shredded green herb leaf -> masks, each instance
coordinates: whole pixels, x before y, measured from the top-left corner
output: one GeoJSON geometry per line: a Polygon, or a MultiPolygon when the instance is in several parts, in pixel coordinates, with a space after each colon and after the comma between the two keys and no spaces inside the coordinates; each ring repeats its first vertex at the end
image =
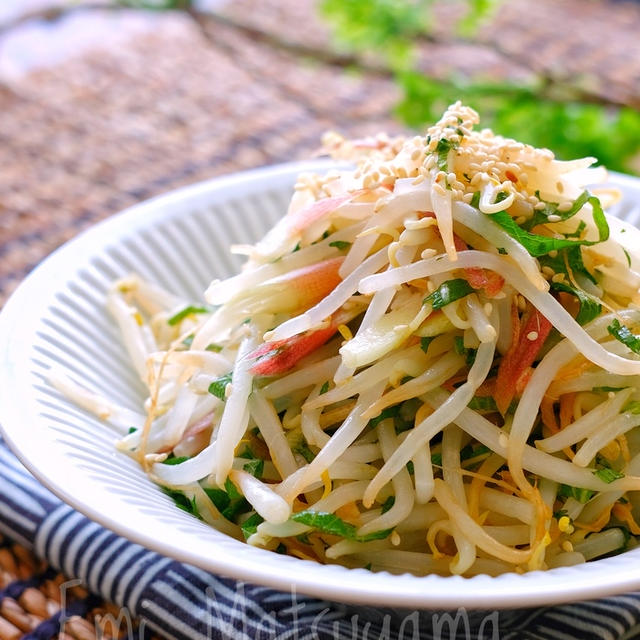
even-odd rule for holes
{"type": "Polygon", "coordinates": [[[622,325],[616,317],[607,328],[609,334],[627,346],[630,350],[639,355],[640,355],[640,336],[632,333],[630,329],[624,325],[622,325]]]}
{"type": "Polygon", "coordinates": [[[400,405],[393,405],[382,410],[382,412],[377,416],[371,419],[368,424],[369,428],[374,428],[382,421],[389,418],[394,418],[399,416],[400,410],[400,405]]]}
{"type": "Polygon", "coordinates": [[[304,436],[300,431],[297,438],[297,439],[290,443],[291,448],[294,453],[298,453],[304,458],[307,463],[309,463],[314,459],[316,454],[311,450],[304,436]]]}
{"type": "Polygon", "coordinates": [[[600,303],[596,298],[582,290],[569,285],[563,282],[551,282],[551,289],[564,292],[573,295],[578,299],[579,305],[579,310],[575,320],[581,325],[586,324],[600,315],[602,307],[600,303]]]}
{"type": "Polygon", "coordinates": [[[245,539],[246,541],[249,537],[257,532],[257,528],[264,520],[258,513],[254,513],[245,520],[240,526],[245,539]]]}
{"type": "Polygon", "coordinates": [[[595,386],[597,387],[592,387],[592,391],[596,393],[603,393],[616,392],[620,391],[626,387],[601,386],[595,386]]]}
{"type": "Polygon", "coordinates": [[[226,479],[224,489],[216,488],[204,488],[204,491],[216,507],[225,518],[233,522],[238,515],[246,512],[252,509],[250,505],[229,479],[226,479]]]}
{"type": "Polygon", "coordinates": [[[391,533],[393,529],[388,529],[375,532],[362,536],[357,536],[357,526],[346,522],[336,515],[331,513],[306,510],[294,514],[290,517],[294,521],[309,526],[323,533],[333,535],[360,542],[364,542],[387,538],[391,533]]]}
{"type": "Polygon", "coordinates": [[[565,497],[572,497],[579,502],[583,504],[589,501],[595,492],[591,490],[583,488],[575,487],[564,484],[560,484],[558,491],[558,495],[565,497]]]}
{"type": "Polygon", "coordinates": [[[478,445],[474,447],[468,443],[460,452],[460,462],[473,459],[477,457],[487,455],[485,454],[492,453],[490,449],[484,445],[478,445]]]}
{"type": "Polygon", "coordinates": [[[182,340],[182,344],[187,347],[191,347],[192,344],[195,336],[194,334],[190,334],[182,340]]]}
{"type": "Polygon", "coordinates": [[[208,392],[217,397],[221,400],[225,402],[226,398],[225,392],[227,385],[232,382],[232,373],[228,373],[212,381],[208,388],[208,392]]]}
{"type": "Polygon", "coordinates": [[[422,351],[426,353],[428,350],[429,346],[431,343],[435,338],[435,336],[429,336],[427,337],[421,337],[420,342],[420,346],[422,351]]]}
{"type": "Polygon", "coordinates": [[[186,512],[200,519],[201,519],[195,500],[195,498],[190,499],[181,491],[170,489],[166,487],[161,487],[162,491],[171,498],[177,507],[186,512]]]}
{"type": "Polygon", "coordinates": [[[163,461],[163,464],[172,466],[174,465],[178,465],[190,459],[190,457],[188,456],[181,456],[177,457],[172,455],[172,457],[170,457],[163,461]]]}
{"type": "Polygon", "coordinates": [[[243,465],[243,470],[250,474],[259,479],[262,477],[264,470],[264,460],[256,458],[254,458],[243,465]]]}
{"type": "Polygon", "coordinates": [[[495,401],[493,397],[489,396],[474,396],[468,404],[467,406],[471,409],[484,413],[490,413],[497,412],[497,406],[495,401]]]}
{"type": "Polygon", "coordinates": [[[329,243],[329,247],[334,247],[341,251],[350,248],[352,243],[350,242],[337,240],[329,243]]]}
{"type": "Polygon", "coordinates": [[[451,150],[455,149],[459,146],[458,143],[453,143],[445,138],[441,138],[438,142],[436,147],[437,159],[437,165],[441,171],[448,172],[448,155],[451,150]]]}
{"type": "Polygon", "coordinates": [[[634,400],[627,403],[623,408],[623,412],[635,414],[635,415],[640,414],[640,401],[634,400]]]}
{"type": "Polygon", "coordinates": [[[184,308],[169,318],[168,317],[167,323],[171,326],[175,326],[189,315],[198,314],[209,313],[215,310],[215,308],[211,306],[205,305],[203,306],[189,305],[184,308]]]}
{"type": "Polygon", "coordinates": [[[464,347],[464,340],[462,336],[454,336],[454,350],[460,355],[464,355],[467,366],[471,366],[474,362],[478,350],[464,347]]]}
{"type": "Polygon", "coordinates": [[[395,503],[395,496],[389,496],[382,505],[381,508],[381,513],[383,514],[390,510],[392,508],[395,503]]]}
{"type": "Polygon", "coordinates": [[[616,480],[624,477],[624,473],[619,472],[613,469],[608,467],[604,467],[593,471],[594,475],[595,475],[604,482],[608,484],[616,480]]]}
{"type": "Polygon", "coordinates": [[[598,240],[591,241],[582,239],[554,238],[533,233],[519,226],[515,221],[506,211],[490,214],[491,219],[503,228],[506,232],[523,245],[530,255],[537,257],[544,255],[554,250],[560,250],[581,245],[588,246],[594,245],[607,240],[610,232],[608,224],[598,198],[585,191],[575,202],[571,210],[563,213],[555,213],[564,220],[568,218],[577,211],[576,205],[580,203],[580,208],[588,202],[592,206],[593,214],[593,219],[599,234],[598,240]]]}
{"type": "Polygon", "coordinates": [[[458,278],[443,282],[440,286],[424,299],[424,304],[431,304],[433,310],[437,310],[475,291],[468,281],[462,278],[458,278]]]}

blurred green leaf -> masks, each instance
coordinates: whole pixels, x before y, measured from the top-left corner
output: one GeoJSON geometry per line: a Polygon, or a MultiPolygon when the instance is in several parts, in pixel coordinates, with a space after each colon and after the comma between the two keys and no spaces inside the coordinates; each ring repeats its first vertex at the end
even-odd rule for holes
{"type": "Polygon", "coordinates": [[[193,3],[192,0],[117,0],[117,4],[137,9],[156,10],[183,10],[192,8],[193,3]]]}
{"type": "MultiPolygon", "coordinates": [[[[537,75],[532,71],[530,84],[490,80],[482,77],[462,78],[453,74],[437,78],[427,76],[415,68],[415,50],[418,43],[433,36],[433,0],[323,0],[322,11],[333,27],[336,39],[351,50],[381,56],[386,62],[402,92],[402,98],[396,109],[397,116],[411,127],[421,128],[436,121],[447,106],[458,99],[476,109],[481,114],[482,124],[505,136],[518,139],[538,147],[551,148],[561,160],[592,155],[611,170],[636,171],[640,159],[640,112],[630,107],[610,105],[604,98],[583,93],[577,77],[576,85],[537,75]]],[[[461,6],[456,31],[468,38],[494,13],[502,0],[466,0],[461,6]]]]}

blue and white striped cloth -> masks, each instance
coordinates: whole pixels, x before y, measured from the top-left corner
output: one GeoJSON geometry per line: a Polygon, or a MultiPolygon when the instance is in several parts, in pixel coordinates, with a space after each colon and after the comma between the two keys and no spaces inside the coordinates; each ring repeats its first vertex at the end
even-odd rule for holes
{"type": "MultiPolygon", "coordinates": [[[[481,640],[616,640],[640,638],[640,593],[563,606],[512,611],[412,611],[345,605],[222,578],[147,550],[120,537],[83,516],[44,489],[23,467],[0,440],[0,532],[35,551],[70,578],[69,587],[82,581],[91,591],[121,607],[117,623],[124,632],[132,619],[142,620],[142,627],[162,637],[189,640],[421,640],[481,640]]],[[[74,611],[61,612],[60,623],[74,611]]],[[[33,633],[24,637],[34,639],[44,636],[33,633]]],[[[135,636],[143,637],[139,629],[135,636]]]]}

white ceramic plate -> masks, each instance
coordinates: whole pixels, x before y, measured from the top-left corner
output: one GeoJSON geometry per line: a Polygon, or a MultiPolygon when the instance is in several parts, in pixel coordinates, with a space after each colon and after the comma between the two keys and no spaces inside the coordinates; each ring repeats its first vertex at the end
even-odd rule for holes
{"type": "MultiPolygon", "coordinates": [[[[64,399],[45,380],[46,370],[55,364],[107,396],[130,408],[138,408],[144,391],[128,363],[117,332],[104,308],[105,291],[111,281],[132,271],[197,301],[212,277],[230,275],[241,263],[227,251],[230,243],[255,241],[285,210],[298,172],[329,167],[328,163],[286,165],[247,172],[191,186],[134,207],[103,222],[56,251],[29,276],[7,304],[0,318],[0,418],[7,441],[30,471],[60,497],[92,519],[142,545],[204,569],[252,582],[341,601],[416,608],[502,607],[529,606],[596,597],[640,589],[640,549],[581,566],[520,575],[457,577],[394,575],[322,565],[254,548],[229,538],[176,508],[168,497],[147,479],[136,463],[114,450],[114,433],[101,422],[64,399]]],[[[640,219],[640,180],[617,175],[612,178],[626,195],[614,213],[636,224],[640,219]]]]}

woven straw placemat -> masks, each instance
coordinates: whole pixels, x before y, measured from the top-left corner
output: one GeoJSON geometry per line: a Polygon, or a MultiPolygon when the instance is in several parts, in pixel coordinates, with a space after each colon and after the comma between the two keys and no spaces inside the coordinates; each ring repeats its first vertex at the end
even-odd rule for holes
{"type": "Polygon", "coordinates": [[[118,624],[120,610],[89,592],[74,580],[70,580],[34,556],[32,552],[0,535],[0,640],[17,640],[28,633],[39,639],[55,638],[62,640],[87,640],[121,638],[131,632],[138,638],[147,637],[144,633],[140,634],[135,622],[130,629],[126,625],[118,624]],[[59,633],[61,625],[64,631],[59,633]]]}

